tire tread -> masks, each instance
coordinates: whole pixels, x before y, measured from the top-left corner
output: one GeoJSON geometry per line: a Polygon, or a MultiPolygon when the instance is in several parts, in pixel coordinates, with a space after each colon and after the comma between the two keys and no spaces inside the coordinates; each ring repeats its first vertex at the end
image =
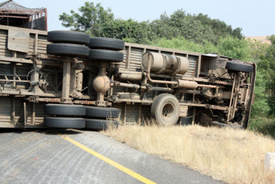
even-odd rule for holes
{"type": "Polygon", "coordinates": [[[124,48],[124,41],[117,39],[106,38],[98,37],[93,37],[95,38],[90,38],[89,47],[92,49],[101,49],[118,50],[123,50],[124,48]]]}
{"type": "Polygon", "coordinates": [[[56,31],[49,31],[48,33],[47,40],[51,42],[58,43],[70,43],[83,44],[87,44],[91,41],[90,40],[89,34],[81,32],[73,31],[66,31],[58,30],[56,31]]]}

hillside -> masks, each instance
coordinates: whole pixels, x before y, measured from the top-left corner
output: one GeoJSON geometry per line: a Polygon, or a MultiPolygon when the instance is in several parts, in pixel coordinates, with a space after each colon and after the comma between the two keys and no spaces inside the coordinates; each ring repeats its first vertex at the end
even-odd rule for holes
{"type": "Polygon", "coordinates": [[[270,45],[271,45],[271,41],[266,38],[269,36],[254,36],[252,37],[246,37],[246,39],[253,39],[251,40],[255,39],[256,40],[264,42],[262,43],[266,43],[270,45]]]}

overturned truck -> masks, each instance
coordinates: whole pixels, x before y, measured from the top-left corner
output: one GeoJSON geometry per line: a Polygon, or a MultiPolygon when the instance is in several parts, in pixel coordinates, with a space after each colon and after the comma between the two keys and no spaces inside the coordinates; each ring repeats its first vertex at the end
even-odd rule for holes
{"type": "Polygon", "coordinates": [[[58,128],[88,128],[96,130],[104,129],[110,124],[118,125],[133,124],[141,124],[155,122],[162,126],[181,124],[194,124],[227,126],[235,125],[246,128],[248,123],[251,108],[256,72],[256,63],[242,61],[214,54],[203,54],[129,43],[125,43],[120,40],[105,38],[91,38],[85,33],[69,31],[50,31],[50,32],[5,26],[0,26],[0,127],[29,128],[47,127],[58,128]]]}

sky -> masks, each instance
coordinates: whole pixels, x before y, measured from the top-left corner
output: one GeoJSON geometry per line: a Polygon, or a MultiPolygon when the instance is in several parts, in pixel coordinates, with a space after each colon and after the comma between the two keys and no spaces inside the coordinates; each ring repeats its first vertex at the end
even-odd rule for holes
{"type": "MultiPolygon", "coordinates": [[[[130,18],[137,21],[151,21],[159,18],[161,14],[165,12],[168,16],[177,10],[181,9],[187,13],[193,14],[197,14],[201,13],[206,14],[213,19],[218,19],[235,28],[240,27],[244,36],[269,36],[275,34],[275,0],[137,0],[133,1],[129,0],[13,0],[17,3],[29,8],[40,8],[42,7],[47,8],[48,16],[48,30],[64,30],[69,29],[62,26],[58,16],[64,12],[70,14],[70,10],[78,11],[78,8],[84,5],[84,2],[88,1],[101,4],[106,9],[110,8],[116,19],[119,18],[126,20],[130,18]]],[[[4,0],[0,0],[0,2],[4,2],[4,0]]]]}

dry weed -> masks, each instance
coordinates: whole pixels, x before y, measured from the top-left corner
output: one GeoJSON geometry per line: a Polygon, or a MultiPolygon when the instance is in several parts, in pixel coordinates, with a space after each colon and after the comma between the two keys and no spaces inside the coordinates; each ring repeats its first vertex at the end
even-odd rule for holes
{"type": "Polygon", "coordinates": [[[117,140],[133,147],[141,151],[158,156],[164,159],[170,160],[187,166],[200,172],[213,177],[215,179],[224,181],[228,183],[275,183],[275,172],[267,172],[264,168],[264,157],[266,152],[275,152],[275,143],[273,139],[264,136],[247,130],[237,130],[230,128],[203,127],[195,125],[196,126],[172,127],[145,126],[123,126],[118,129],[110,129],[104,132],[107,135],[113,137],[117,140]]]}

